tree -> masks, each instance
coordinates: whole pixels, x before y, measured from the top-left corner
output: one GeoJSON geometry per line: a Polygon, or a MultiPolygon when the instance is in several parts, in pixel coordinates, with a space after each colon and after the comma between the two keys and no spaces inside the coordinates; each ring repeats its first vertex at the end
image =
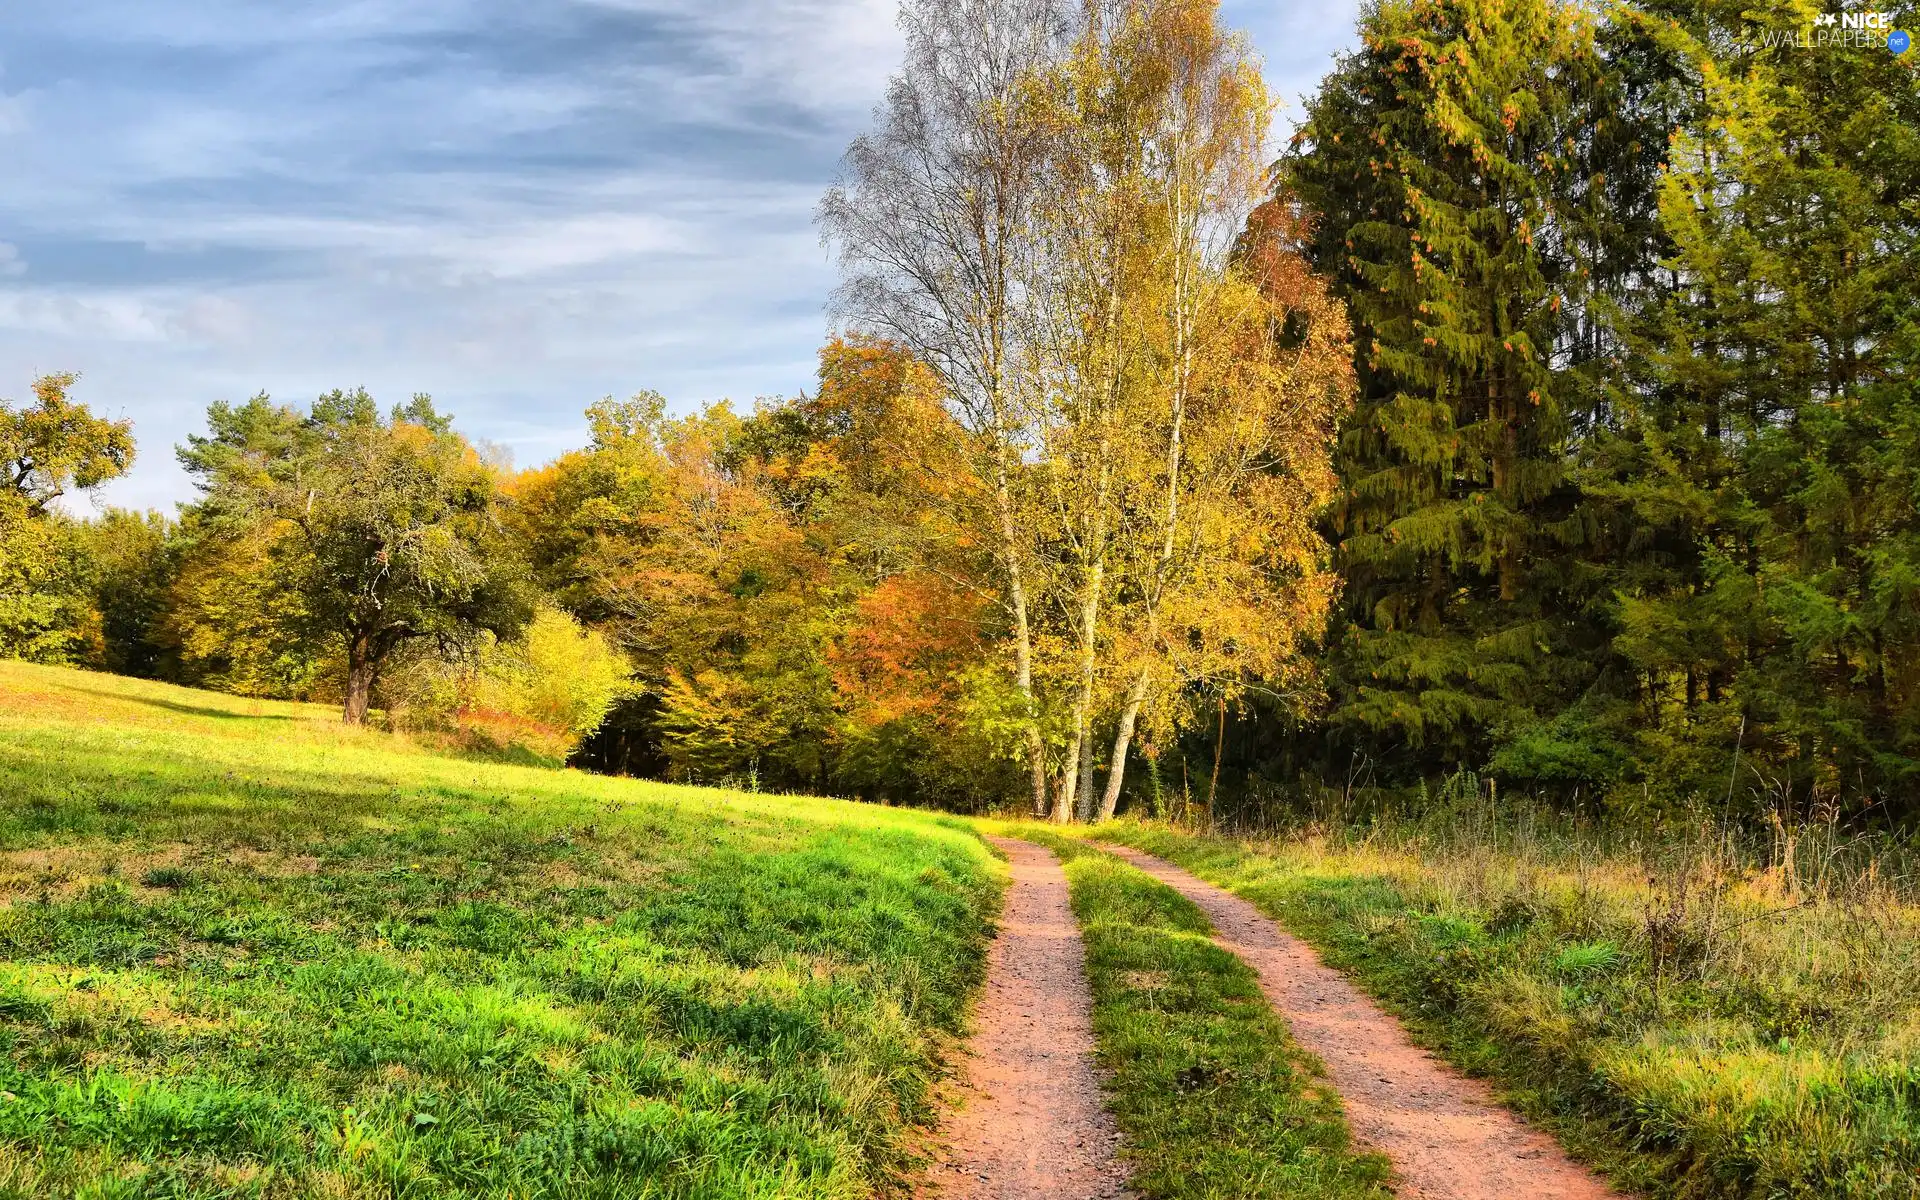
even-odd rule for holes
{"type": "Polygon", "coordinates": [[[12,492],[0,492],[0,656],[44,662],[63,663],[96,656],[100,649],[99,615],[92,605],[92,572],[77,522],[57,509],[32,518],[26,515],[26,505],[12,492]]]}
{"type": "MultiPolygon", "coordinates": [[[[1192,683],[1175,679],[1173,637],[1198,636],[1194,626],[1175,634],[1159,625],[1170,598],[1208,576],[1227,605],[1238,592],[1224,584],[1229,541],[1216,539],[1220,497],[1247,505],[1262,474],[1325,480],[1325,458],[1282,462],[1268,456],[1289,423],[1325,448],[1328,415],[1342,404],[1344,321],[1322,292],[1313,315],[1333,318],[1312,327],[1313,366],[1283,381],[1278,331],[1291,320],[1296,338],[1308,331],[1307,307],[1272,307],[1247,265],[1270,270],[1273,247],[1236,265],[1235,237],[1263,197],[1268,101],[1245,40],[1221,28],[1212,0],[1117,0],[1090,6],[1070,58],[1047,80],[1045,113],[1053,127],[1045,202],[1038,209],[1047,255],[1033,294],[1049,396],[1041,468],[1072,593],[1068,626],[1076,663],[1058,818],[1111,813],[1119,798],[1133,729],[1151,694],[1192,683]],[[1105,795],[1095,795],[1095,725],[1116,708],[1105,795]]],[[[1271,513],[1275,540],[1293,536],[1325,488],[1309,485],[1305,510],[1271,513]]],[[[1287,641],[1294,624],[1282,621],[1271,628],[1287,641]]]]}
{"type": "MultiPolygon", "coordinates": [[[[1026,748],[1033,812],[1040,816],[1047,807],[1046,765],[1034,689],[1032,532],[1021,490],[1022,460],[1029,448],[1026,401],[1032,387],[1020,322],[1044,152],[1025,94],[1034,74],[1059,61],[1069,21],[1059,0],[909,0],[900,9],[907,55],[876,115],[877,129],[856,139],[845,155],[843,176],[821,203],[819,221],[844,270],[836,308],[856,326],[895,341],[938,376],[968,433],[975,476],[987,485],[977,498],[983,528],[992,530],[1012,648],[1014,683],[1031,710],[1026,748]]],[[[960,492],[954,502],[977,499],[960,492]]]]}
{"type": "Polygon", "coordinates": [[[584,738],[598,729],[619,699],[631,690],[632,666],[605,636],[548,604],[541,604],[518,636],[505,642],[486,634],[452,652],[420,638],[397,649],[381,688],[391,722],[421,732],[451,732],[488,750],[516,748],[550,762],[564,762],[584,738]]]}
{"type": "MultiPolygon", "coordinates": [[[[1267,99],[1245,41],[1221,29],[1214,0],[1094,0],[1075,9],[982,4],[907,8],[908,59],[873,132],[852,147],[846,181],[827,196],[821,221],[842,255],[842,314],[891,340],[934,373],[964,435],[951,483],[926,494],[951,505],[956,527],[990,530],[1016,687],[1028,714],[1025,734],[1033,812],[1071,821],[1117,802],[1134,727],[1156,690],[1167,703],[1180,687],[1173,637],[1203,637],[1196,624],[1162,630],[1159,616],[1204,579],[1224,597],[1248,600],[1290,589],[1325,600],[1323,564],[1252,565],[1298,531],[1304,513],[1252,505],[1278,522],[1273,538],[1220,539],[1198,530],[1225,511],[1196,497],[1232,496],[1239,505],[1289,489],[1310,508],[1326,466],[1262,457],[1297,428],[1321,439],[1341,393],[1319,370],[1322,332],[1341,345],[1338,319],[1316,328],[1314,384],[1284,381],[1309,305],[1290,312],[1232,261],[1236,235],[1263,194],[1267,99]],[[1099,734],[1114,734],[1105,799],[1096,791],[1099,734]],[[1188,452],[1194,412],[1209,424],[1188,452]],[[1295,473],[1277,491],[1255,481],[1295,473]]],[[[1241,666],[1290,660],[1296,626],[1277,623],[1286,652],[1243,656],[1241,666]]],[[[980,693],[981,727],[995,726],[1000,707],[980,693]]],[[[1230,656],[1248,649],[1246,635],[1216,643],[1230,656]]]]}
{"type": "Polygon", "coordinates": [[[1155,319],[1152,288],[1155,244],[1150,138],[1171,71],[1153,46],[1153,20],[1171,7],[1129,3],[1088,4],[1067,56],[1034,82],[1042,99],[1037,111],[1049,134],[1042,146],[1046,185],[1036,211],[1040,248],[1024,315],[1037,359],[1038,476],[1045,502],[1037,507],[1061,567],[1062,616],[1072,660],[1062,681],[1072,696],[1053,814],[1058,823],[1091,816],[1096,758],[1094,739],[1110,562],[1120,530],[1117,509],[1127,409],[1146,387],[1146,351],[1155,319]]]}
{"type": "Polygon", "coordinates": [[[263,395],[237,408],[219,402],[209,409],[210,436],[192,436],[179,457],[207,494],[208,511],[279,523],[271,548],[283,587],[300,598],[304,620],[342,640],[345,662],[343,717],[349,725],[364,722],[381,670],[397,646],[416,637],[456,640],[487,632],[511,637],[531,615],[521,566],[504,531],[499,477],[422,394],[383,417],[365,391],[335,391],[316,400],[307,416],[274,405],[263,395]]]}
{"type": "Polygon", "coordinates": [[[79,377],[69,373],[44,376],[34,382],[35,405],[16,410],[10,402],[0,402],[0,482],[24,507],[26,518],[43,517],[51,503],[71,488],[92,489],[124,474],[132,465],[135,451],[130,421],[114,421],[94,416],[86,407],[72,402],[67,394],[79,377]]]}
{"type": "Polygon", "coordinates": [[[1285,166],[1286,181],[1316,216],[1312,263],[1333,276],[1353,315],[1360,403],[1341,434],[1341,492],[1333,517],[1347,597],[1332,642],[1336,724],[1383,747],[1409,744],[1430,761],[1475,761],[1499,730],[1563,707],[1592,680],[1589,664],[1606,642],[1590,621],[1580,550],[1590,524],[1567,470],[1571,439],[1583,421],[1576,317],[1588,303],[1591,274],[1579,235],[1605,197],[1587,185],[1597,68],[1593,19],[1584,8],[1555,0],[1386,0],[1364,12],[1361,49],[1343,58],[1314,101],[1285,166]]]}
{"type": "Polygon", "coordinates": [[[177,545],[172,522],[156,511],[142,513],[111,507],[98,518],[82,523],[77,533],[90,567],[94,608],[100,614],[102,647],[97,664],[110,672],[150,678],[166,677],[171,666],[161,629],[170,587],[177,568],[177,545]]]}
{"type": "Polygon", "coordinates": [[[185,510],[170,539],[171,577],[165,593],[155,635],[179,682],[249,696],[302,700],[339,699],[344,693],[344,656],[331,631],[315,623],[304,596],[291,584],[282,562],[297,532],[289,521],[268,517],[216,516],[208,511],[211,498],[185,510]]]}
{"type": "Polygon", "coordinates": [[[595,443],[514,481],[515,525],[530,542],[536,570],[582,620],[606,633],[634,662],[639,689],[626,720],[637,721],[644,743],[629,752],[661,759],[674,777],[709,780],[761,769],[790,786],[825,787],[834,705],[824,655],[837,610],[824,586],[831,564],[810,545],[760,458],[746,449],[759,418],[743,419],[723,402],[689,418],[667,419],[659,398],[647,393],[630,403],[604,401],[588,411],[595,443]]]}
{"type": "Polygon", "coordinates": [[[1254,690],[1296,715],[1311,711],[1320,694],[1317,667],[1304,652],[1323,632],[1338,586],[1318,520],[1337,489],[1332,459],[1335,430],[1353,402],[1354,385],[1346,310],[1302,260],[1300,219],[1288,203],[1276,198],[1252,212],[1230,263],[1214,271],[1191,271],[1184,285],[1197,297],[1182,333],[1167,323],[1182,348],[1176,386],[1166,390],[1158,409],[1130,423],[1147,451],[1130,456],[1124,491],[1147,499],[1130,512],[1121,569],[1119,667],[1131,673],[1116,726],[1106,786],[1096,816],[1110,818],[1117,806],[1136,720],[1158,697],[1162,735],[1201,713],[1171,702],[1183,691],[1213,698],[1221,712],[1227,699],[1254,690]]]}
{"type": "Polygon", "coordinates": [[[52,505],[71,488],[92,489],[125,473],[135,457],[130,422],[102,419],[67,397],[77,378],[72,373],[43,376],[34,382],[35,404],[17,408],[10,402],[0,402],[0,655],[58,662],[101,654],[100,617],[92,602],[92,570],[79,524],[52,505]]]}
{"type": "Polygon", "coordinates": [[[1637,384],[1604,460],[1608,498],[1620,504],[1661,569],[1621,572],[1618,650],[1634,670],[1638,770],[1656,798],[1672,803],[1729,777],[1735,746],[1796,804],[1848,795],[1860,805],[1907,793],[1920,769],[1920,649],[1913,567],[1920,557],[1912,483],[1915,290],[1911,262],[1920,234],[1911,206],[1920,140],[1920,86],[1909,63],[1881,50],[1822,53],[1759,41],[1759,32],[1796,33],[1807,19],[1799,6],[1701,3],[1629,16],[1627,27],[1687,83],[1689,102],[1679,109],[1658,196],[1666,287],[1631,313],[1627,371],[1637,384]]]}

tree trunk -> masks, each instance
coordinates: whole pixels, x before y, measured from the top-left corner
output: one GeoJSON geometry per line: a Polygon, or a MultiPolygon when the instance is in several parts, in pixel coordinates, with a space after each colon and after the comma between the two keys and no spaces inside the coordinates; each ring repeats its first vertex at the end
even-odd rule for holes
{"type": "Polygon", "coordinates": [[[1080,739],[1076,736],[1070,739],[1067,756],[1061,771],[1054,799],[1052,818],[1056,824],[1066,824],[1072,821],[1075,809],[1075,799],[1078,781],[1078,767],[1080,751],[1080,739]]]}
{"type": "MultiPolygon", "coordinates": [[[[995,507],[1000,526],[1002,559],[1008,585],[1008,602],[1012,617],[1017,688],[1031,711],[1033,706],[1031,633],[1025,579],[1020,563],[1018,530],[1013,507],[1012,487],[1003,443],[995,453],[995,507]]],[[[1029,712],[1026,735],[1033,817],[1044,820],[1048,812],[1048,792],[1044,745],[1033,713],[1029,712]]]]}
{"type": "Polygon", "coordinates": [[[1017,686],[1029,709],[1026,733],[1027,752],[1031,783],[1033,817],[1044,820],[1048,809],[1048,792],[1044,746],[1033,707],[1031,639],[1024,583],[1019,571],[1010,571],[1010,598],[1013,608],[1017,686]]]}
{"type": "Polygon", "coordinates": [[[1094,800],[1096,769],[1095,739],[1090,728],[1082,741],[1079,790],[1077,799],[1079,819],[1090,822],[1094,817],[1094,800]]]}
{"type": "MultiPolygon", "coordinates": [[[[1099,598],[1104,576],[1103,563],[1097,560],[1088,568],[1084,578],[1079,617],[1079,677],[1073,718],[1072,745],[1073,752],[1066,769],[1069,775],[1091,776],[1089,771],[1082,771],[1079,759],[1084,755],[1090,762],[1092,733],[1090,725],[1096,676],[1096,644],[1099,598]]],[[[1090,777],[1083,778],[1084,787],[1069,787],[1074,802],[1070,811],[1081,819],[1090,818],[1092,782],[1090,777]]]]}
{"type": "MultiPolygon", "coordinates": [[[[1013,616],[1016,668],[1016,685],[1029,709],[1033,708],[1031,635],[1024,582],[1021,572],[1015,567],[1009,570],[1009,598],[1013,616]]],[[[1026,735],[1034,817],[1041,820],[1046,816],[1048,795],[1044,746],[1037,722],[1037,714],[1029,711],[1026,735]]],[[[1014,550],[1009,537],[1008,553],[1014,550]]]]}
{"type": "Polygon", "coordinates": [[[1144,666],[1137,675],[1120,718],[1111,756],[1105,791],[1098,813],[1098,819],[1103,821],[1113,818],[1121,791],[1127,758],[1138,715],[1147,693],[1149,675],[1144,666]]]}
{"type": "Polygon", "coordinates": [[[373,652],[371,636],[363,633],[355,633],[348,636],[348,664],[343,711],[343,722],[348,725],[364,725],[369,710],[371,693],[379,665],[373,652]]]}
{"type": "Polygon", "coordinates": [[[1033,815],[1036,820],[1044,820],[1048,814],[1048,788],[1047,784],[1044,746],[1038,728],[1031,725],[1028,730],[1028,755],[1032,790],[1033,815]]]}
{"type": "Polygon", "coordinates": [[[1224,693],[1218,699],[1219,722],[1207,804],[1209,829],[1215,827],[1217,820],[1217,792],[1223,754],[1226,724],[1226,709],[1224,693]]]}

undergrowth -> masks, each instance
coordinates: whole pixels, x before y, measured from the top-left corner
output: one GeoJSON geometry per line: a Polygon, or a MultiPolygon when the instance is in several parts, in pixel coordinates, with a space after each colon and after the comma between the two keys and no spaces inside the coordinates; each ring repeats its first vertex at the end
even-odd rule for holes
{"type": "Polygon", "coordinates": [[[993,860],[970,831],[948,818],[840,802],[675,787],[432,756],[388,734],[342,729],[330,711],[0,662],[0,1197],[683,1197],[864,1196],[901,1186],[914,1169],[913,1130],[930,1119],[929,1084],[979,975],[998,890],[993,860]]]}

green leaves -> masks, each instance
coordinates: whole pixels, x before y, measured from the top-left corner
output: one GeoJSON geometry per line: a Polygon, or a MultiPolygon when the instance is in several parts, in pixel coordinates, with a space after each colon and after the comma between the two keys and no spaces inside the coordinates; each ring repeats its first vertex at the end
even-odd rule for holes
{"type": "Polygon", "coordinates": [[[34,381],[35,404],[16,410],[11,402],[0,402],[0,489],[11,491],[25,502],[29,517],[44,516],[48,504],[71,488],[92,489],[127,472],[136,453],[129,420],[114,421],[94,416],[85,406],[71,402],[67,394],[79,377],[68,373],[44,376],[34,381]]]}
{"type": "Polygon", "coordinates": [[[85,406],[71,402],[66,394],[78,378],[70,373],[44,376],[34,382],[35,404],[16,409],[11,402],[0,401],[0,656],[50,662],[97,660],[100,648],[100,616],[93,599],[94,572],[83,526],[50,505],[71,488],[89,489],[124,474],[135,457],[130,422],[95,417],[85,406]]]}
{"type": "Polygon", "coordinates": [[[1495,725],[1556,702],[1561,683],[1533,669],[1537,657],[1569,652],[1581,634],[1543,616],[1565,608],[1573,532],[1565,468],[1572,388],[1563,347],[1581,320],[1587,292],[1579,230],[1598,210],[1577,184],[1593,168],[1586,131],[1607,99],[1596,83],[1593,22],[1583,9],[1546,0],[1514,4],[1452,0],[1445,3],[1379,6],[1362,18],[1364,48],[1343,59],[1325,83],[1283,168],[1286,184],[1320,215],[1313,258],[1336,277],[1353,317],[1363,400],[1343,431],[1339,456],[1342,490],[1333,514],[1348,605],[1337,630],[1336,722],[1448,757],[1477,754],[1495,725]]]}
{"type": "Polygon", "coordinates": [[[383,417],[365,390],[335,391],[316,400],[305,418],[260,396],[237,409],[218,403],[209,409],[210,438],[192,438],[180,457],[208,495],[203,507],[214,521],[267,532],[276,589],[298,602],[289,612],[310,629],[345,643],[348,720],[363,719],[374,680],[397,645],[424,637],[451,644],[470,642],[483,631],[511,635],[532,616],[520,554],[505,533],[500,478],[422,394],[383,417]]]}

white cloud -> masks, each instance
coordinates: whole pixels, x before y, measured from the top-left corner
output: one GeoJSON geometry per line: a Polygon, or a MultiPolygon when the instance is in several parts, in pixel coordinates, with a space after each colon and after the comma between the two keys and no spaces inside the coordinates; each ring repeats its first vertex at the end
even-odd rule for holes
{"type": "MultiPolygon", "coordinates": [[[[44,370],[79,369],[84,402],[134,419],[142,453],[131,477],[106,490],[112,503],[162,506],[191,494],[168,449],[198,427],[207,403],[267,390],[288,402],[359,383],[386,399],[432,390],[471,433],[512,445],[520,463],[537,463],[585,437],[580,410],[596,396],[658,386],[683,410],[727,394],[742,400],[809,386],[833,274],[810,223],[813,205],[899,60],[893,0],[352,0],[70,0],[4,16],[8,65],[42,73],[10,76],[0,106],[7,165],[0,184],[0,395],[44,370]]],[[[1350,20],[1299,4],[1228,0],[1269,54],[1275,93],[1293,97],[1326,68],[1313,39],[1350,20]]]]}
{"type": "Polygon", "coordinates": [[[741,3],[717,3],[712,0],[583,0],[593,6],[667,17],[697,32],[729,68],[726,77],[751,81],[758,90],[736,97],[740,102],[773,97],[814,107],[850,108],[862,113],[878,99],[886,78],[897,64],[901,46],[894,0],[751,0],[741,3]]]}

